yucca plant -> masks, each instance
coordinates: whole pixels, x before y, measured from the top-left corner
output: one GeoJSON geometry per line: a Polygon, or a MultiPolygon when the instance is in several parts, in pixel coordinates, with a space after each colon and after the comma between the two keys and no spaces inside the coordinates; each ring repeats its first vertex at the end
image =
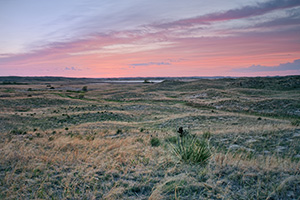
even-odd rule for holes
{"type": "Polygon", "coordinates": [[[170,146],[172,151],[178,158],[184,162],[189,163],[206,164],[208,160],[211,156],[211,152],[210,150],[208,141],[205,139],[200,139],[195,136],[189,135],[187,135],[183,137],[177,137],[177,141],[176,144],[173,144],[169,143],[170,146]]]}

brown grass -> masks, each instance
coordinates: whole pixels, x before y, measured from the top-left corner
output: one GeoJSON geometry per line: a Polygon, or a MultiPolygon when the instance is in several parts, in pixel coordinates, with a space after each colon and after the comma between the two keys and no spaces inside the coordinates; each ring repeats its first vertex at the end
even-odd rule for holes
{"type": "Polygon", "coordinates": [[[0,199],[180,199],[297,199],[300,195],[300,182],[299,178],[300,164],[300,129],[291,123],[299,109],[293,102],[284,110],[280,108],[285,105],[266,105],[266,109],[273,108],[272,115],[266,115],[264,111],[252,112],[259,101],[274,99],[281,101],[300,99],[298,88],[282,90],[280,86],[273,84],[280,89],[256,88],[238,88],[232,80],[202,80],[193,82],[179,83],[168,82],[160,84],[119,84],[76,82],[64,82],[50,83],[57,89],[51,90],[43,83],[36,82],[28,85],[0,85],[0,199]],[[213,155],[206,166],[182,163],[172,153],[167,142],[168,138],[176,136],[176,129],[180,126],[199,137],[208,130],[211,134],[210,145],[213,155]],[[84,93],[85,99],[78,99],[78,92],[84,85],[88,85],[88,91],[84,93]],[[160,141],[159,147],[151,147],[150,139],[156,136],[160,141]],[[238,110],[236,106],[250,106],[254,106],[249,110],[238,110]],[[212,107],[221,102],[225,102],[222,108],[212,107]],[[243,99],[242,103],[234,104],[238,99],[243,99]],[[72,88],[73,92],[68,91],[64,88],[72,88]]]}

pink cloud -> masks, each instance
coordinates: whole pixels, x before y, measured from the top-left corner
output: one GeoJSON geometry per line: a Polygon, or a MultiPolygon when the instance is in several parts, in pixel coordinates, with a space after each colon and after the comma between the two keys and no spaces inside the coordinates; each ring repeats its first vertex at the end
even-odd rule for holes
{"type": "MultiPolygon", "coordinates": [[[[231,37],[191,38],[170,38],[168,42],[173,45],[163,45],[158,48],[148,49],[143,50],[139,44],[142,44],[142,37],[121,39],[120,38],[108,37],[104,39],[95,37],[89,39],[62,44],[54,44],[44,49],[31,53],[0,59],[3,66],[14,67],[29,73],[35,71],[39,68],[44,68],[49,69],[49,75],[58,75],[61,73],[72,76],[106,77],[113,76],[155,76],[155,74],[163,76],[174,75],[183,75],[187,76],[200,75],[223,75],[235,67],[246,66],[250,66],[254,64],[269,65],[275,65],[281,62],[287,62],[298,58],[300,50],[300,45],[294,42],[296,38],[279,38],[275,35],[266,36],[258,35],[246,35],[248,36],[231,37]],[[133,63],[149,63],[154,61],[167,62],[168,59],[177,60],[180,58],[185,58],[181,62],[158,66],[148,65],[129,70],[123,70],[133,63]],[[55,70],[54,69],[59,68],[63,69],[70,66],[81,66],[90,68],[90,70],[74,71],[68,73],[55,70]],[[89,53],[88,52],[104,49],[110,46],[113,51],[89,53]],[[129,51],[130,48],[141,48],[137,51],[129,51]],[[128,49],[122,52],[122,45],[130,45],[123,49],[128,49]],[[289,54],[287,56],[281,57],[277,55],[289,54]]],[[[150,34],[146,37],[149,41],[159,39],[150,34]]]]}

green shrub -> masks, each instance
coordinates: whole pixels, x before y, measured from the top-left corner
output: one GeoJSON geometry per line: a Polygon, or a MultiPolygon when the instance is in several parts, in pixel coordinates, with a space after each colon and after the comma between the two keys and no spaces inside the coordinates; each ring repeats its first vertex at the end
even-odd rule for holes
{"type": "Polygon", "coordinates": [[[87,92],[88,91],[87,86],[83,86],[82,90],[83,92],[87,92]]]}
{"type": "Polygon", "coordinates": [[[19,129],[16,129],[9,132],[12,134],[15,135],[26,135],[27,133],[27,132],[19,129]]]}
{"type": "Polygon", "coordinates": [[[200,139],[195,136],[191,135],[189,135],[182,137],[178,137],[177,140],[176,144],[169,143],[170,146],[173,153],[182,161],[188,163],[193,163],[206,164],[208,160],[211,156],[211,153],[208,142],[206,139],[200,139]]]}
{"type": "Polygon", "coordinates": [[[157,137],[153,137],[153,139],[152,137],[150,141],[151,145],[151,146],[156,147],[160,145],[160,141],[157,137]]]}

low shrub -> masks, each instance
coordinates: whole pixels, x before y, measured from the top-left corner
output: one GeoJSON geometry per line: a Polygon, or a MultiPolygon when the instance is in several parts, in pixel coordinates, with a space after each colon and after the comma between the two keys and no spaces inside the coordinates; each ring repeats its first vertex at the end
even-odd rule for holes
{"type": "Polygon", "coordinates": [[[191,135],[187,135],[183,137],[177,137],[177,141],[175,144],[169,143],[170,148],[171,146],[171,151],[182,161],[186,163],[202,164],[206,164],[209,159],[211,156],[211,152],[210,150],[208,141],[205,139],[200,139],[195,136],[191,135]]]}
{"type": "Polygon", "coordinates": [[[151,145],[151,146],[156,147],[160,145],[160,141],[157,137],[153,137],[153,139],[152,137],[150,141],[151,145]]]}
{"type": "Polygon", "coordinates": [[[88,91],[87,86],[83,86],[82,90],[83,92],[87,92],[88,91]]]}
{"type": "Polygon", "coordinates": [[[27,133],[27,132],[20,129],[17,129],[10,131],[11,134],[16,135],[26,135],[27,133]]]}

